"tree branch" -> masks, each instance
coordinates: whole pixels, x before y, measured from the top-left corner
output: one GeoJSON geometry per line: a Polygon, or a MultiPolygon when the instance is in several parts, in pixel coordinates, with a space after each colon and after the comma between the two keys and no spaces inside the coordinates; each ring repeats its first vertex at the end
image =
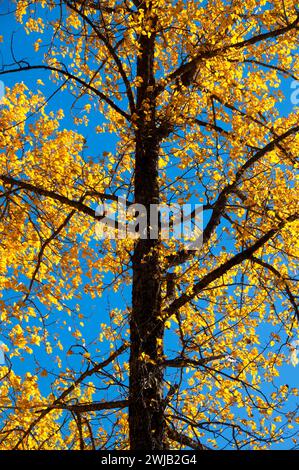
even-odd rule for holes
{"type": "Polygon", "coordinates": [[[76,76],[66,70],[60,69],[56,67],[48,65],[30,65],[26,66],[13,69],[0,71],[0,75],[6,75],[4,74],[14,73],[33,70],[47,70],[55,72],[60,74],[70,79],[75,81],[85,88],[93,92],[97,96],[101,98],[104,101],[111,107],[119,114],[126,118],[130,122],[131,118],[130,115],[117,106],[112,100],[103,93],[88,83],[76,76]]]}
{"type": "Polygon", "coordinates": [[[164,367],[170,367],[177,368],[186,367],[190,366],[199,367],[214,361],[226,358],[228,354],[218,354],[220,355],[210,356],[212,357],[203,358],[199,360],[195,360],[190,358],[184,357],[179,357],[172,359],[167,359],[165,360],[160,364],[164,367]]]}
{"type": "Polygon", "coordinates": [[[51,235],[51,236],[44,241],[38,254],[36,266],[35,268],[29,284],[28,290],[24,298],[23,302],[27,301],[30,295],[32,288],[41,265],[42,260],[44,252],[46,248],[61,232],[67,225],[76,211],[74,210],[70,212],[70,213],[51,235]]]}
{"type": "Polygon", "coordinates": [[[70,207],[74,208],[78,211],[90,216],[91,217],[99,220],[101,218],[96,215],[95,211],[88,206],[83,203],[84,202],[72,200],[65,196],[58,194],[54,191],[45,189],[35,186],[29,182],[23,181],[7,175],[0,175],[0,180],[7,184],[10,184],[17,187],[34,193],[38,195],[48,197],[70,207]]]}
{"type": "Polygon", "coordinates": [[[285,286],[285,290],[288,297],[292,306],[293,306],[298,322],[299,322],[299,308],[295,297],[292,293],[289,287],[287,282],[279,271],[273,266],[266,262],[254,256],[251,256],[251,260],[255,263],[265,268],[274,274],[277,278],[283,282],[285,286]]]}
{"type": "Polygon", "coordinates": [[[162,313],[164,321],[165,320],[177,312],[182,307],[188,303],[207,287],[211,283],[224,275],[232,268],[240,264],[245,260],[250,259],[253,254],[260,248],[263,246],[281,230],[286,224],[294,221],[299,218],[298,213],[290,216],[285,220],[280,222],[277,227],[270,230],[252,245],[241,252],[240,252],[207,274],[198,282],[194,285],[192,294],[183,294],[172,302],[162,313]]]}
{"type": "Polygon", "coordinates": [[[129,400],[119,400],[117,401],[104,402],[84,403],[80,403],[72,405],[63,404],[59,404],[48,407],[47,409],[61,409],[66,410],[77,413],[81,413],[88,412],[106,410],[115,409],[119,409],[124,408],[129,406],[129,400]]]}
{"type": "Polygon", "coordinates": [[[170,439],[175,441],[182,445],[184,445],[191,448],[195,450],[207,450],[209,449],[198,441],[193,439],[186,435],[177,431],[173,428],[169,426],[168,426],[166,430],[166,434],[170,439]]]}
{"type": "MultiPolygon", "coordinates": [[[[285,132],[274,139],[261,149],[259,150],[240,167],[236,172],[234,181],[223,188],[214,204],[212,204],[213,210],[209,221],[203,231],[203,235],[202,239],[204,245],[207,243],[218,226],[221,220],[222,215],[225,209],[229,196],[237,190],[237,187],[246,171],[250,168],[269,152],[274,150],[280,143],[288,137],[299,132],[299,126],[292,127],[285,132]]],[[[169,267],[181,264],[194,257],[197,252],[193,250],[182,250],[168,258],[169,263],[169,267]]]]}
{"type": "Polygon", "coordinates": [[[132,114],[135,112],[135,103],[134,98],[129,80],[126,74],[121,61],[116,52],[114,48],[110,43],[108,39],[104,36],[90,19],[83,11],[78,9],[76,6],[71,4],[68,0],[64,0],[65,4],[72,10],[76,12],[92,29],[96,34],[99,39],[105,46],[113,58],[115,63],[122,78],[125,86],[128,100],[130,106],[130,110],[132,114]]]}
{"type": "Polygon", "coordinates": [[[63,400],[80,384],[87,378],[98,372],[104,368],[112,362],[119,356],[128,348],[128,344],[124,342],[124,344],[110,355],[107,359],[96,365],[91,369],[87,368],[87,370],[78,377],[71,386],[66,389],[50,406],[43,410],[40,414],[30,425],[19,440],[14,446],[13,450],[17,450],[24,440],[31,432],[36,425],[50,412],[57,406],[60,405],[63,400]]]}
{"type": "Polygon", "coordinates": [[[291,23],[284,27],[271,31],[254,36],[246,40],[233,44],[231,44],[221,48],[217,48],[211,51],[205,51],[197,55],[187,63],[183,64],[171,73],[163,80],[163,84],[158,84],[156,88],[156,97],[164,90],[166,86],[188,73],[198,66],[199,63],[203,60],[210,59],[215,57],[232,49],[242,49],[247,46],[251,46],[268,39],[274,39],[294,29],[297,29],[299,24],[299,13],[297,13],[296,19],[291,23]]]}

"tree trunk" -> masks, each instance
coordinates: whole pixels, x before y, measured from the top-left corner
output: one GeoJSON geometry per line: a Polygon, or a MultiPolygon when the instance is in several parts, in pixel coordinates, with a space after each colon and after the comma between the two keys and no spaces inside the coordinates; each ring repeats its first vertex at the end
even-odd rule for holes
{"type": "MultiPolygon", "coordinates": [[[[156,450],[164,448],[163,372],[162,368],[156,365],[161,356],[164,327],[160,318],[161,310],[161,276],[158,256],[159,240],[155,239],[151,240],[149,234],[149,220],[147,220],[147,239],[140,239],[136,242],[133,259],[133,278],[132,311],[130,325],[131,344],[130,357],[129,423],[130,433],[130,450],[156,450]]],[[[155,38],[153,33],[150,38],[142,36],[140,40],[141,53],[137,62],[137,75],[142,77],[142,86],[138,89],[137,102],[137,109],[138,117],[136,135],[135,173],[135,202],[144,205],[149,219],[150,205],[159,203],[158,163],[159,153],[159,141],[156,130],[155,116],[154,77],[153,71],[155,38]]]]}

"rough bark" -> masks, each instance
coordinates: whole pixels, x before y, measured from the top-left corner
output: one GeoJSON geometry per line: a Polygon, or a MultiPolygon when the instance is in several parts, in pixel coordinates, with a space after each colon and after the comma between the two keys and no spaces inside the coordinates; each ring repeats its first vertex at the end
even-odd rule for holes
{"type": "MultiPolygon", "coordinates": [[[[164,448],[164,438],[165,428],[163,402],[163,369],[156,364],[162,352],[161,344],[163,340],[163,323],[160,319],[161,307],[161,278],[158,255],[159,240],[150,238],[149,220],[147,220],[147,239],[139,239],[136,243],[133,258],[133,278],[132,311],[130,325],[131,342],[130,359],[129,419],[130,437],[130,450],[156,450],[164,448]]],[[[150,212],[150,205],[159,203],[158,163],[159,149],[159,140],[155,120],[154,71],[154,48],[155,38],[153,34],[150,38],[142,36],[140,40],[140,54],[137,65],[137,75],[142,77],[142,86],[138,89],[137,102],[137,111],[138,115],[136,135],[135,176],[135,202],[146,206],[148,216],[150,212]]]]}

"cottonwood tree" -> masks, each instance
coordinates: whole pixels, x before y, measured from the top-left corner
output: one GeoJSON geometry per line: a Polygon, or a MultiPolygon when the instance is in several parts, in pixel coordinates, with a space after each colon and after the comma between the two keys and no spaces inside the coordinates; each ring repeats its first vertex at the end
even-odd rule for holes
{"type": "MultiPolygon", "coordinates": [[[[296,178],[299,144],[298,114],[281,90],[299,77],[299,14],[296,0],[247,1],[117,0],[18,0],[9,6],[28,34],[36,52],[20,54],[17,33],[11,41],[11,58],[3,57],[1,80],[16,79],[3,98],[0,117],[1,165],[1,338],[9,349],[6,364],[1,366],[1,449],[145,449],[267,448],[286,439],[285,447],[296,446],[297,389],[288,386],[280,373],[291,352],[294,365],[299,313],[296,279],[298,212],[296,178]],[[96,227],[100,220],[95,211],[100,201],[112,203],[125,194],[129,204],[142,204],[149,214],[151,204],[202,203],[203,217],[202,245],[195,250],[174,238],[96,238],[96,227]],[[47,75],[52,81],[52,88],[42,87],[47,75]],[[71,112],[73,124],[63,116],[71,112]],[[25,72],[30,72],[30,90],[25,72]]],[[[13,20],[3,6],[3,21],[13,20]]],[[[147,220],[147,236],[151,229],[147,220]]]]}

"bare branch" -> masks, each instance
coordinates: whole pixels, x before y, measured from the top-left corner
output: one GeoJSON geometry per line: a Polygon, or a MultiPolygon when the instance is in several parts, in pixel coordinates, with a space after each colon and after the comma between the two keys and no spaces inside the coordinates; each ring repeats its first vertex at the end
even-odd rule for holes
{"type": "Polygon", "coordinates": [[[64,403],[51,406],[46,409],[62,409],[70,411],[77,413],[82,413],[89,412],[106,410],[115,409],[119,409],[123,408],[128,407],[129,403],[128,400],[120,400],[116,401],[102,402],[84,403],[80,403],[72,405],[64,404],[64,403]]]}
{"type": "Polygon", "coordinates": [[[199,367],[204,366],[204,365],[217,360],[223,359],[227,357],[227,354],[218,354],[220,355],[210,356],[212,357],[203,358],[199,360],[195,360],[190,358],[184,357],[178,357],[173,359],[169,359],[163,360],[162,364],[161,365],[165,367],[169,367],[178,368],[191,366],[195,367],[199,367]]]}

